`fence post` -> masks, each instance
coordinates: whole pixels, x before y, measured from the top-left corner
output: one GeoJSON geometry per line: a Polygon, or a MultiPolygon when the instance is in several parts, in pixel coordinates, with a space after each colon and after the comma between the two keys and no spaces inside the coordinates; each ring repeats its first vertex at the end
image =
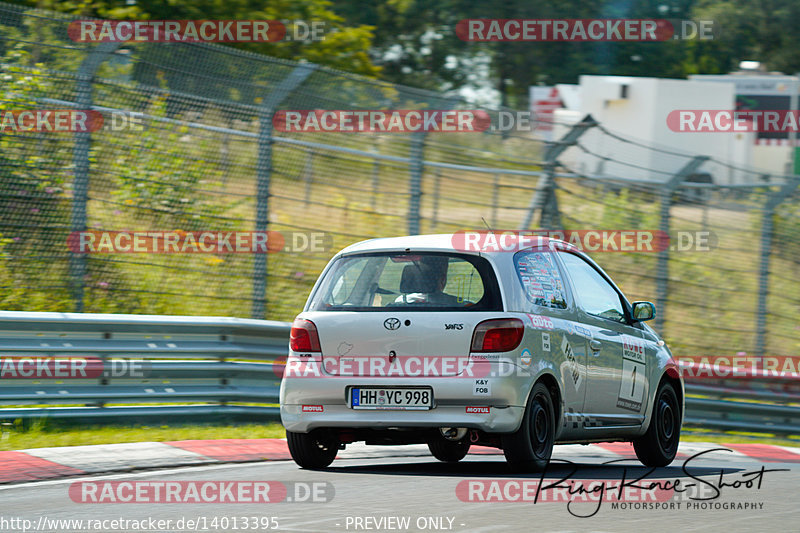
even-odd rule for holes
{"type": "Polygon", "coordinates": [[[790,178],[782,185],[778,191],[768,196],[762,212],[760,262],[759,266],[758,297],[756,319],[756,334],[755,353],[759,360],[763,360],[766,344],[766,326],[767,300],[769,288],[769,270],[773,229],[773,217],[775,208],[793,193],[799,182],[797,178],[790,178]]]}
{"type": "MultiPolygon", "coordinates": [[[[268,224],[268,208],[272,167],[272,146],[273,142],[272,131],[272,119],[277,106],[318,67],[313,64],[304,64],[297,67],[283,80],[275,88],[263,101],[259,110],[259,128],[257,154],[257,179],[255,232],[266,232],[268,224]]],[[[267,253],[257,253],[254,258],[251,318],[261,319],[265,317],[266,309],[267,265],[267,253]]]]}
{"type": "MultiPolygon", "coordinates": [[[[87,206],[89,185],[91,133],[87,131],[76,131],[74,138],[73,156],[74,174],[70,232],[81,232],[87,229],[87,206]]],[[[102,63],[123,44],[116,42],[104,42],[95,47],[81,64],[78,70],[76,78],[76,110],[88,110],[93,106],[92,83],[95,73],[102,63]]],[[[86,269],[86,255],[75,251],[71,251],[69,265],[72,297],[75,303],[74,312],[84,312],[84,292],[86,269]]]]}
{"type": "MultiPolygon", "coordinates": [[[[660,237],[668,236],[670,229],[670,209],[673,195],[685,178],[696,171],[710,157],[706,156],[696,156],[689,161],[676,173],[669,178],[660,188],[660,214],[659,223],[660,237]]],[[[667,304],[669,270],[668,266],[669,258],[669,238],[660,244],[662,249],[658,253],[657,262],[656,281],[657,285],[656,292],[656,302],[657,310],[655,322],[655,327],[663,336],[663,327],[667,304]]]]}
{"type": "Polygon", "coordinates": [[[378,197],[379,184],[380,176],[380,161],[376,159],[373,164],[371,184],[372,190],[371,206],[373,211],[377,211],[378,203],[377,201],[378,197]]]}
{"type": "Polygon", "coordinates": [[[313,167],[314,151],[309,150],[304,172],[305,189],[304,196],[304,200],[306,207],[309,205],[311,195],[311,191],[313,183],[313,167]]]}
{"type": "Polygon", "coordinates": [[[437,168],[434,174],[433,206],[432,207],[432,227],[434,228],[438,226],[438,216],[440,197],[440,191],[442,172],[442,168],[437,168]]]}
{"type": "Polygon", "coordinates": [[[492,195],[491,218],[491,224],[493,229],[497,229],[497,205],[499,202],[499,174],[495,173],[493,176],[493,190],[492,195]]]}
{"type": "MultiPolygon", "coordinates": [[[[409,188],[409,193],[410,197],[409,202],[408,217],[408,235],[416,235],[420,233],[420,221],[421,188],[424,169],[424,148],[427,132],[423,129],[412,134],[411,138],[409,154],[410,161],[409,168],[410,177],[409,188]]],[[[460,99],[451,97],[444,100],[444,109],[452,109],[459,103],[460,99]]]]}
{"type": "Polygon", "coordinates": [[[575,144],[579,138],[589,129],[598,124],[590,115],[586,115],[581,121],[577,123],[560,139],[549,144],[544,156],[543,171],[523,221],[519,229],[524,230],[529,228],[532,222],[534,213],[537,209],[540,213],[539,226],[544,228],[555,229],[561,227],[557,202],[555,194],[555,170],[557,166],[557,158],[569,147],[575,144]]]}
{"type": "Polygon", "coordinates": [[[424,147],[426,131],[420,131],[412,134],[409,154],[410,160],[409,168],[410,176],[409,188],[408,235],[416,235],[420,233],[420,217],[421,187],[423,168],[424,147]]]}

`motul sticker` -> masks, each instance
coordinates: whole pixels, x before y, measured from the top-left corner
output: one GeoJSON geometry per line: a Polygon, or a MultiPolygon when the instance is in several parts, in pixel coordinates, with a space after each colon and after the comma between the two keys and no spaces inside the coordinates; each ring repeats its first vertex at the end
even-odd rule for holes
{"type": "Polygon", "coordinates": [[[471,414],[490,414],[490,406],[466,406],[466,413],[471,414]]]}
{"type": "Polygon", "coordinates": [[[302,408],[302,412],[323,412],[325,408],[321,405],[303,405],[302,408]]]}

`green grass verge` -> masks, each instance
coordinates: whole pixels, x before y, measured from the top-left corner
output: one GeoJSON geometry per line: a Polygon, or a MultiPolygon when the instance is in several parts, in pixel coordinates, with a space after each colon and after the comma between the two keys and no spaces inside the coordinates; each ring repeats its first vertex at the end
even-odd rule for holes
{"type": "MultiPolygon", "coordinates": [[[[279,423],[265,424],[152,426],[125,427],[113,426],[96,426],[77,429],[36,425],[26,428],[15,427],[5,428],[0,439],[0,451],[28,449],[33,448],[140,442],[158,442],[178,440],[245,439],[266,438],[285,438],[285,430],[279,423]]],[[[778,437],[766,434],[755,434],[735,432],[719,433],[693,429],[680,435],[682,442],[742,443],[758,443],[800,447],[800,437],[778,437]]]]}
{"type": "Polygon", "coordinates": [[[52,428],[37,426],[26,428],[5,428],[0,439],[0,451],[36,448],[138,442],[158,442],[180,440],[243,439],[272,438],[285,438],[285,429],[278,422],[269,424],[156,426],[122,427],[100,426],[81,428],[52,428]]]}
{"type": "Polygon", "coordinates": [[[681,442],[698,442],[727,443],[765,444],[785,446],[800,447],[800,437],[789,436],[785,437],[781,437],[768,434],[735,432],[719,433],[692,429],[691,431],[684,430],[681,436],[681,442]]]}

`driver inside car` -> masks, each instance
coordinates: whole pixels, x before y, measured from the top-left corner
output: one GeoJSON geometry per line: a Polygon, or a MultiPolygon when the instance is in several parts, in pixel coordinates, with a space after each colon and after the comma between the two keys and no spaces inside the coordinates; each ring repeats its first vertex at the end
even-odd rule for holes
{"type": "Polygon", "coordinates": [[[463,304],[463,300],[455,296],[443,292],[447,283],[448,257],[423,257],[418,261],[405,266],[402,272],[400,287],[401,294],[394,303],[415,304],[428,304],[440,306],[458,306],[463,304]]]}

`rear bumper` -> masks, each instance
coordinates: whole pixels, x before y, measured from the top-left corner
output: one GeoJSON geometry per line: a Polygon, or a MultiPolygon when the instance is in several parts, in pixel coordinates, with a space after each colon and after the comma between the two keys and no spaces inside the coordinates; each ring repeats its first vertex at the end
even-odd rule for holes
{"type": "Polygon", "coordinates": [[[323,412],[302,412],[302,406],[295,404],[281,405],[281,420],[288,431],[305,433],[317,428],[366,428],[370,429],[409,428],[462,427],[497,433],[507,433],[516,431],[524,411],[524,407],[506,407],[500,408],[488,406],[488,413],[466,413],[468,405],[458,406],[440,406],[424,411],[370,410],[353,410],[344,405],[322,405],[323,412]]]}
{"type": "Polygon", "coordinates": [[[526,372],[518,372],[515,364],[492,362],[493,372],[488,372],[481,377],[467,376],[439,377],[358,377],[350,376],[284,377],[281,384],[280,402],[282,423],[288,431],[304,433],[319,428],[406,428],[463,427],[498,433],[515,432],[521,422],[533,377],[526,372]],[[409,387],[430,386],[433,392],[434,406],[431,410],[382,410],[352,409],[347,404],[347,389],[353,386],[409,387]]]}

